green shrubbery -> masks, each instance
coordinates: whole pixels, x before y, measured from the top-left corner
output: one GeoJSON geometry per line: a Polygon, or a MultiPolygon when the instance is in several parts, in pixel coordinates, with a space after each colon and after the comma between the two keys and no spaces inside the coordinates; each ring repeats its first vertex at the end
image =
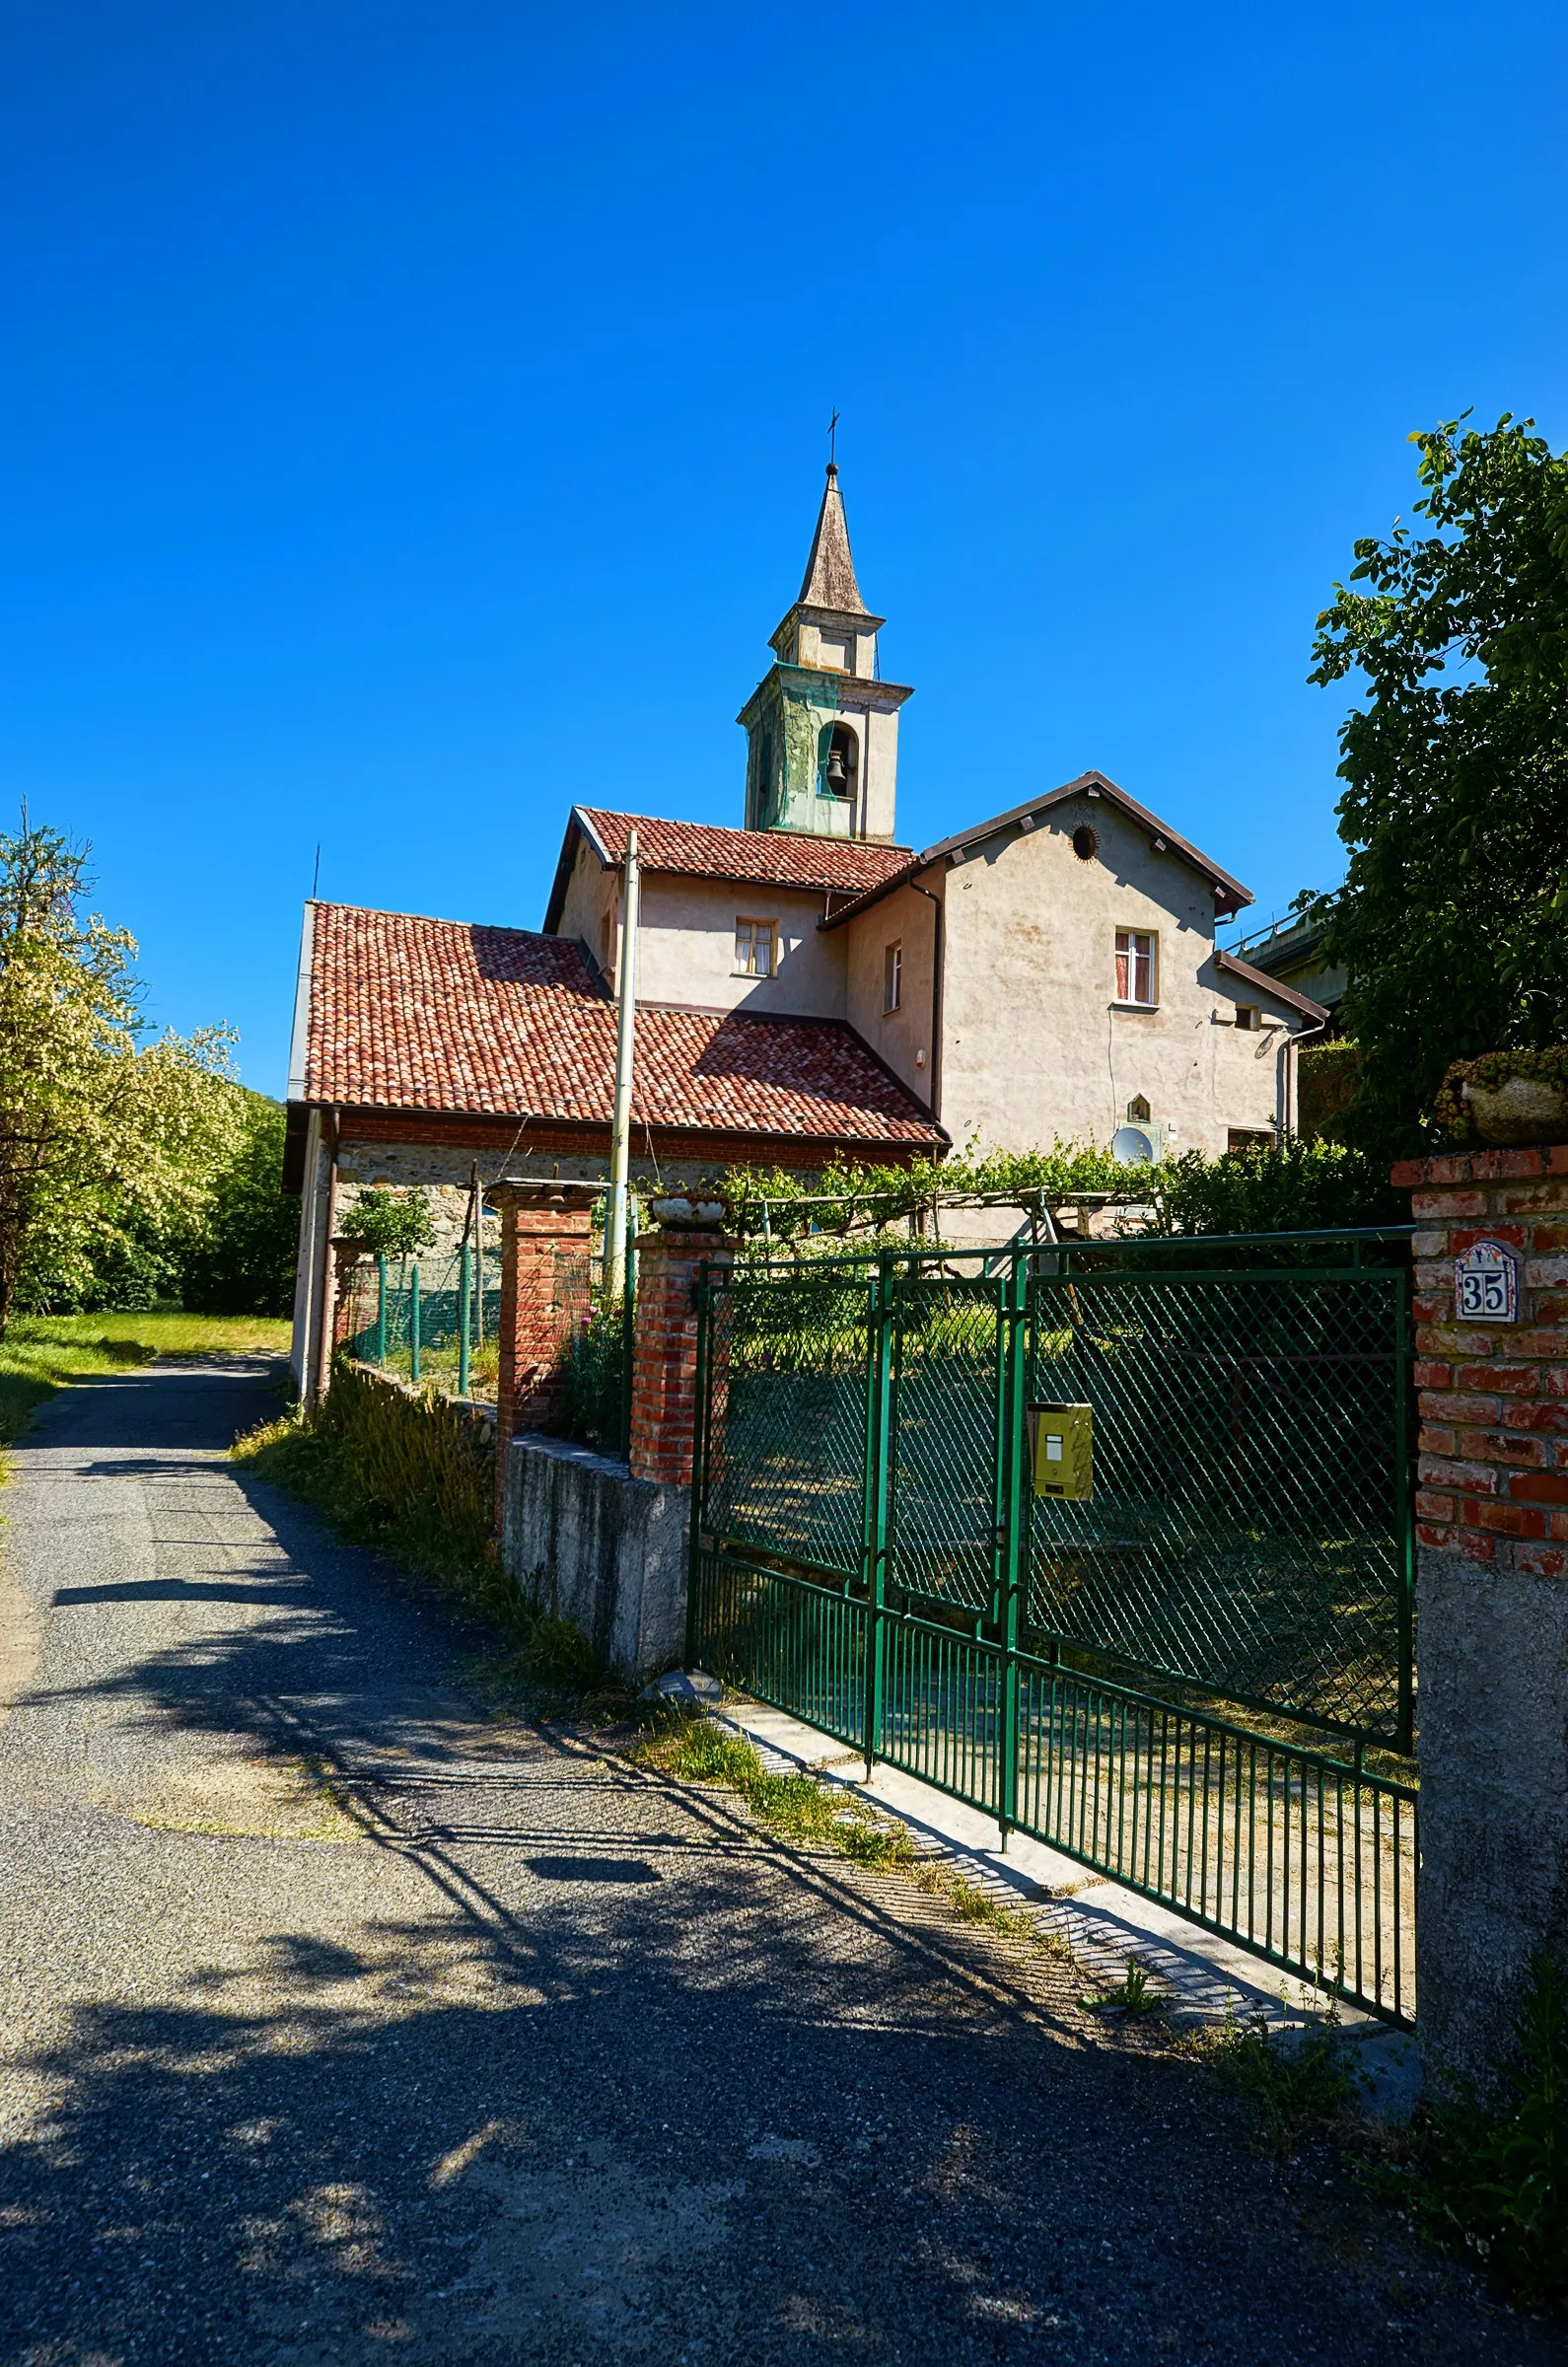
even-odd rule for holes
{"type": "Polygon", "coordinates": [[[1409,2156],[1385,2184],[1409,2206],[1427,2237],[1482,2266],[1499,2289],[1531,2309],[1568,2310],[1568,1974],[1557,1961],[1540,1954],[1533,1960],[1529,1993],[1516,2030],[1516,2052],[1502,2073],[1500,2103],[1488,2107],[1467,2093],[1421,2108],[1412,2123],[1409,2156]]]}
{"type": "Polygon", "coordinates": [[[340,1239],[357,1243],[366,1255],[400,1259],[416,1255],[434,1240],[434,1229],[427,1198],[417,1190],[396,1192],[380,1185],[362,1193],[344,1213],[337,1228],[340,1239]]]}
{"type": "Polygon", "coordinates": [[[1021,1204],[1036,1193],[1070,1198],[1074,1192],[1135,1194],[1155,1213],[1147,1229],[1162,1234],[1256,1233],[1401,1222],[1409,1210],[1389,1184],[1387,1167],[1366,1152],[1334,1141],[1295,1136],[1211,1157],[1196,1151],[1143,1167],[1128,1167],[1096,1146],[1056,1143],[1049,1152],[1021,1154],[982,1153],[975,1147],[939,1164],[923,1160],[908,1168],[831,1164],[814,1191],[787,1171],[732,1170],[722,1184],[737,1232],[755,1240],[766,1230],[772,1240],[793,1245],[820,1235],[835,1247],[877,1247],[881,1234],[916,1215],[927,1218],[932,1247],[940,1244],[939,1196],[990,1194],[1021,1204]]]}

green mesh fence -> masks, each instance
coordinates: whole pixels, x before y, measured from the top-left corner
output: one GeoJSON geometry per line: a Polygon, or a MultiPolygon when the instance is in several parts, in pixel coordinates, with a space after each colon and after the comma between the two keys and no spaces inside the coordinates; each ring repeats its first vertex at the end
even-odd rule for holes
{"type": "MultiPolygon", "coordinates": [[[[362,1260],[353,1268],[345,1290],[346,1312],[340,1316],[340,1344],[348,1356],[411,1377],[417,1336],[420,1377],[455,1378],[461,1359],[461,1339],[464,1301],[463,1262],[460,1255],[440,1258],[362,1260]]],[[[474,1262],[470,1257],[466,1301],[470,1362],[478,1361],[483,1378],[482,1352],[488,1348],[492,1388],[494,1349],[500,1318],[501,1281],[499,1254],[486,1256],[482,1294],[474,1262]]]]}
{"type": "Polygon", "coordinates": [[[1031,1397],[1090,1403],[1094,1413],[1094,1495],[1087,1503],[1033,1500],[1028,1619],[1033,1628],[1193,1683],[1230,1699],[1310,1716],[1369,1736],[1397,1741],[1408,1704],[1408,1488],[1403,1457],[1404,1275],[1377,1270],[1319,1277],[1307,1273],[1106,1274],[1037,1280],[1031,1291],[1031,1397]]]}
{"type": "Polygon", "coordinates": [[[823,1730],[1103,1870],[1268,1959],[1400,2023],[1414,2017],[1415,1788],[1364,1764],[1367,1747],[1413,1748],[1408,1283],[1402,1241],[1390,1235],[1270,1237],[1266,1240],[744,1264],[700,1294],[698,1413],[687,1643],[689,1659],[823,1730]],[[1094,1423],[1094,1491],[1080,1503],[1033,1497],[1025,1414],[1032,1398],[1090,1405],[1094,1423]],[[1233,1722],[1231,1703],[1321,1729],[1321,1748],[1233,1722]]]}
{"type": "Polygon", "coordinates": [[[1409,1747],[1413,1705],[1406,1267],[1375,1262],[1361,1237],[1287,1237],[1296,1264],[1265,1244],[1257,1267],[1216,1268],[1212,1244],[1192,1271],[1172,1264],[1172,1247],[979,1255],[887,1253],[881,1258],[744,1265],[709,1296],[702,1522],[713,1535],[841,1578],[865,1580],[873,1557],[889,1601],[999,1623],[1013,1599],[1019,1644],[1081,1646],[1145,1673],[1396,1747],[1409,1747]],[[1083,1504],[1033,1498],[1029,1479],[1023,1409],[1032,1398],[1089,1403],[1094,1417],[1094,1494],[1083,1504]]]}

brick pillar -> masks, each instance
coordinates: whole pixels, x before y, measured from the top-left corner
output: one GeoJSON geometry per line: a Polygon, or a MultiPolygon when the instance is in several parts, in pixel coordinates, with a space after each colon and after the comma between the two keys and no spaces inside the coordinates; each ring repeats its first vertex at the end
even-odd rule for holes
{"type": "Polygon", "coordinates": [[[703,1263],[726,1267],[733,1259],[736,1244],[719,1226],[693,1219],[666,1221],[663,1230],[638,1237],[629,1467],[633,1477],[685,1486],[691,1482],[696,1403],[697,1320],[694,1292],[703,1263]]]}
{"type": "Polygon", "coordinates": [[[1420,1446],[1417,1595],[1422,1843],[1418,2020],[1431,2059],[1486,2085],[1508,2046],[1532,1953],[1544,1948],[1568,1964],[1568,1146],[1476,1152],[1398,1164],[1392,1182],[1413,1188],[1420,1446]],[[1508,1254],[1491,1292],[1494,1313],[1462,1307],[1464,1254],[1491,1242],[1508,1254]]]}
{"type": "Polygon", "coordinates": [[[602,1195],[602,1186],[567,1184],[520,1184],[494,1186],[485,1196],[502,1214],[502,1264],[496,1440],[499,1526],[508,1440],[521,1432],[551,1429],[561,1418],[562,1393],[557,1369],[563,1341],[563,1318],[557,1304],[555,1259],[558,1252],[590,1253],[592,1206],[602,1195]]]}

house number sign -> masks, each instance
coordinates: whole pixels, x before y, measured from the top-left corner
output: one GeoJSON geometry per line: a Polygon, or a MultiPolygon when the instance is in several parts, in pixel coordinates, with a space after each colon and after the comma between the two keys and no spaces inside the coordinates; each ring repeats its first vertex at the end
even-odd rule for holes
{"type": "Polygon", "coordinates": [[[1456,1315],[1459,1320],[1510,1325],[1518,1321],[1519,1260],[1514,1251],[1505,1244],[1485,1239],[1475,1243],[1455,1260],[1456,1315]]]}

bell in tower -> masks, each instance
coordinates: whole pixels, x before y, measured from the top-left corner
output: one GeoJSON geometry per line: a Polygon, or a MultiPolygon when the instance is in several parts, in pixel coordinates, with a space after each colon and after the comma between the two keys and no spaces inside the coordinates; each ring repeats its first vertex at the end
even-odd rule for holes
{"type": "Polygon", "coordinates": [[[737,718],[748,734],[746,827],[890,842],[894,839],[898,709],[912,693],[908,686],[882,681],[878,673],[877,636],[885,620],[867,610],[859,593],[836,467],[831,463],[800,594],[770,641],[777,661],[737,718]]]}

